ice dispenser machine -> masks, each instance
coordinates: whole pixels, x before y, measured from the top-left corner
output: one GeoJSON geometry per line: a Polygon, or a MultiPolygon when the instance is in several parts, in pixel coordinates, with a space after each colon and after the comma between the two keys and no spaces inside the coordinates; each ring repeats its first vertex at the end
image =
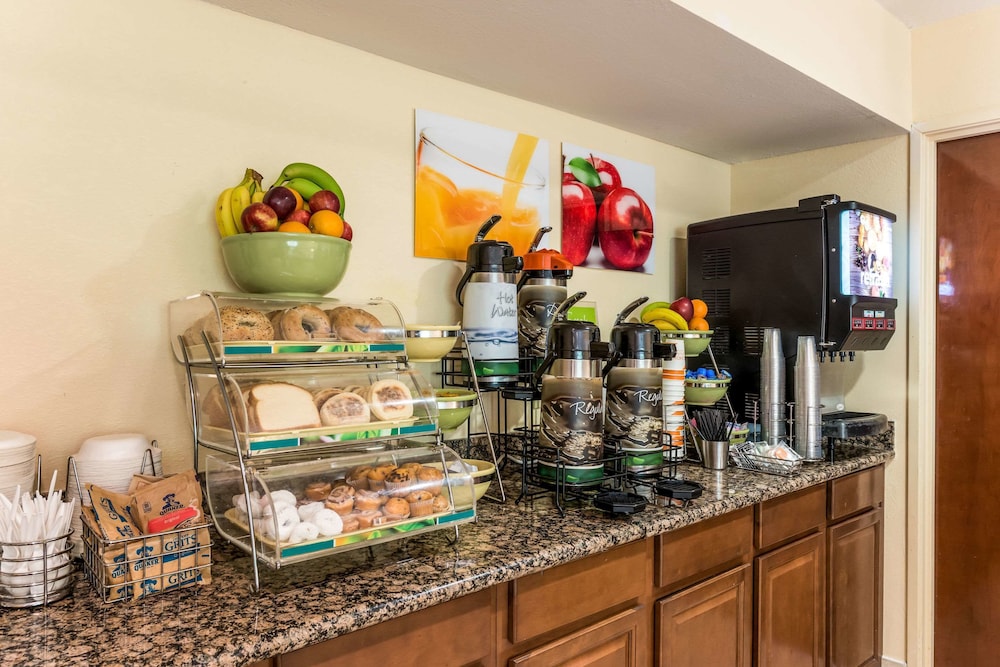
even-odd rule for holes
{"type": "Polygon", "coordinates": [[[752,419],[755,401],[759,401],[761,356],[765,328],[780,328],[782,347],[792,366],[799,336],[814,336],[819,357],[825,362],[853,361],[856,351],[884,350],[895,330],[895,300],[892,289],[892,231],[895,214],[855,201],[843,201],[835,194],[800,200],[797,207],[741,214],[688,225],[687,294],[704,300],[713,314],[713,350],[719,364],[734,373],[729,395],[734,409],[746,419],[752,419]]]}

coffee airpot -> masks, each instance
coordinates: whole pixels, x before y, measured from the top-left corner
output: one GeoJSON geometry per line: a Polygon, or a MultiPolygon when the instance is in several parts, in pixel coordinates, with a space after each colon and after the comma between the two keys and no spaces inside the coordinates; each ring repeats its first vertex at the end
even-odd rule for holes
{"type": "Polygon", "coordinates": [[[543,235],[551,231],[552,227],[541,227],[523,259],[523,270],[517,284],[518,306],[518,338],[521,351],[524,356],[542,358],[546,352],[546,337],[558,307],[568,297],[567,281],[573,274],[573,264],[557,251],[550,249],[537,250],[537,247],[543,235]]]}
{"type": "Polygon", "coordinates": [[[614,362],[605,374],[606,392],[604,431],[607,445],[625,450],[662,448],[663,430],[662,407],[662,361],[673,359],[676,353],[674,344],[659,342],[659,330],[654,325],[625,321],[632,312],[649,299],[643,297],[634,301],[619,313],[611,332],[610,340],[616,351],[614,362]]]}
{"type": "Polygon", "coordinates": [[[502,218],[496,214],[483,224],[467,252],[467,268],[456,289],[456,299],[463,308],[462,327],[475,368],[475,373],[481,383],[497,385],[516,383],[518,376],[517,309],[516,274],[522,268],[523,258],[515,255],[512,245],[506,241],[486,240],[485,236],[502,218]]]}
{"type": "Polygon", "coordinates": [[[547,335],[546,355],[534,374],[534,382],[540,393],[539,447],[542,459],[578,466],[599,461],[603,456],[603,426],[604,418],[603,379],[604,363],[613,361],[615,349],[613,344],[600,341],[600,329],[591,322],[566,320],[566,313],[575,303],[586,296],[586,292],[578,292],[561,303],[557,309],[547,335]]]}

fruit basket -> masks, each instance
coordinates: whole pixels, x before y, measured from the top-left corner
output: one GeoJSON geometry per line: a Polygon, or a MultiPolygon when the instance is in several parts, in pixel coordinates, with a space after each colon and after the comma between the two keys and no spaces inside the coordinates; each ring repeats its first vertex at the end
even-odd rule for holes
{"type": "Polygon", "coordinates": [[[324,362],[332,360],[396,359],[405,355],[405,330],[400,313],[392,302],[382,299],[355,301],[318,297],[297,297],[215,292],[206,292],[173,301],[169,305],[169,324],[174,355],[180,363],[209,363],[215,361],[222,366],[247,363],[292,361],[299,362],[324,362]]]}
{"type": "Polygon", "coordinates": [[[342,453],[332,457],[303,459],[261,466],[247,463],[245,476],[236,461],[213,455],[207,456],[205,477],[209,509],[220,535],[273,568],[287,564],[398,539],[471,521],[476,517],[473,478],[456,453],[444,445],[420,446],[404,445],[371,452],[342,453]]]}
{"type": "Polygon", "coordinates": [[[360,441],[433,434],[437,431],[438,410],[433,391],[421,374],[410,368],[375,368],[359,365],[229,371],[193,368],[191,374],[197,436],[200,443],[223,452],[236,453],[237,449],[247,457],[353,445],[360,441]]]}

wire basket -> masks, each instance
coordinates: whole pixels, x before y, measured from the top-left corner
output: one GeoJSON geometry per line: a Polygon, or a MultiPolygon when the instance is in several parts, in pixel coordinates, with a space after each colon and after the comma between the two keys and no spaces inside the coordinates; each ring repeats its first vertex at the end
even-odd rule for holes
{"type": "Polygon", "coordinates": [[[730,448],[730,459],[737,467],[747,470],[769,474],[791,477],[797,475],[802,469],[802,460],[786,460],[763,456],[751,452],[754,443],[746,442],[739,444],[733,444],[730,448]]]}
{"type": "Polygon", "coordinates": [[[75,572],[70,553],[73,547],[69,540],[72,530],[53,538],[29,542],[0,542],[0,607],[20,608],[45,605],[64,598],[72,591],[75,572]]]}
{"type": "Polygon", "coordinates": [[[82,527],[84,554],[83,568],[85,576],[105,603],[137,599],[194,585],[205,585],[211,582],[211,536],[207,523],[138,537],[113,540],[105,539],[84,511],[85,515],[82,527]]]}

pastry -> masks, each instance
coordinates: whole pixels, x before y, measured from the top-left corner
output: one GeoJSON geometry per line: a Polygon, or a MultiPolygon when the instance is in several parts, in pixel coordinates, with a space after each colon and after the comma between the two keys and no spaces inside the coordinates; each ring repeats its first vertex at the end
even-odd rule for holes
{"type": "Polygon", "coordinates": [[[347,487],[338,487],[337,491],[331,493],[325,501],[325,507],[334,511],[341,516],[348,514],[354,509],[354,490],[347,487]]]}
{"type": "Polygon", "coordinates": [[[382,323],[370,313],[364,310],[345,306],[341,306],[326,312],[338,339],[349,342],[370,342],[384,340],[385,336],[382,323]]]}
{"type": "Polygon", "coordinates": [[[375,491],[382,491],[385,487],[385,481],[387,474],[386,470],[381,467],[377,467],[368,471],[367,476],[369,489],[375,491]]]}
{"type": "Polygon", "coordinates": [[[447,496],[443,494],[435,496],[432,501],[432,509],[433,513],[437,513],[448,512],[451,508],[451,504],[447,496]]]}
{"type": "Polygon", "coordinates": [[[342,521],[342,532],[347,533],[359,530],[360,524],[355,512],[341,517],[342,521]]]}
{"type": "Polygon", "coordinates": [[[426,516],[433,513],[433,502],[434,494],[424,490],[414,491],[407,495],[405,499],[408,504],[410,516],[415,517],[426,516]]]}
{"type": "Polygon", "coordinates": [[[371,386],[367,396],[372,413],[377,420],[389,421],[410,418],[413,414],[413,404],[411,391],[401,382],[394,379],[386,379],[378,381],[371,386]]]}
{"type": "Polygon", "coordinates": [[[329,496],[332,490],[332,483],[321,481],[315,481],[307,484],[304,491],[304,495],[310,500],[315,501],[320,501],[329,496]]]}
{"type": "Polygon", "coordinates": [[[392,498],[388,500],[383,508],[383,512],[386,521],[400,521],[409,517],[411,513],[410,504],[405,500],[401,498],[392,498]]]}
{"type": "Polygon", "coordinates": [[[416,471],[417,483],[417,487],[427,491],[433,496],[438,495],[441,491],[444,481],[444,475],[442,471],[436,468],[422,466],[416,471]]]}
{"type": "Polygon", "coordinates": [[[366,510],[353,512],[352,515],[357,519],[360,529],[365,529],[370,528],[378,522],[383,516],[382,512],[378,510],[366,510]]]}
{"type": "Polygon", "coordinates": [[[346,479],[347,484],[356,489],[369,489],[368,473],[373,469],[369,466],[358,466],[350,471],[347,476],[346,479]]]}
{"type": "Polygon", "coordinates": [[[378,509],[386,502],[387,497],[376,491],[366,490],[357,490],[354,499],[354,507],[358,510],[371,510],[378,509]]]}
{"type": "Polygon", "coordinates": [[[388,494],[395,497],[404,497],[410,492],[415,480],[415,476],[410,470],[398,468],[385,477],[385,488],[388,494]]]}

